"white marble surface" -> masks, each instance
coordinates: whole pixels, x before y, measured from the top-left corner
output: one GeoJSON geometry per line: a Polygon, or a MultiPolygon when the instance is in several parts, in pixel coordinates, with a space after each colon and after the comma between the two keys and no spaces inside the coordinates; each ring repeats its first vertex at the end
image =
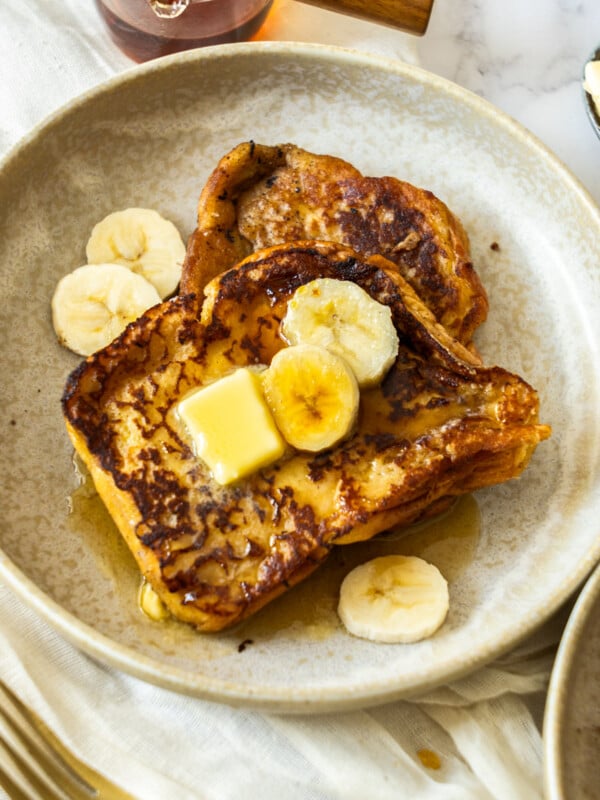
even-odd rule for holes
{"type": "Polygon", "coordinates": [[[583,101],[581,81],[584,66],[589,54],[600,45],[600,0],[435,0],[428,30],[417,46],[421,65],[434,73],[441,75],[480,95],[517,120],[544,142],[579,179],[596,200],[600,203],[600,141],[588,121],[583,101]]]}

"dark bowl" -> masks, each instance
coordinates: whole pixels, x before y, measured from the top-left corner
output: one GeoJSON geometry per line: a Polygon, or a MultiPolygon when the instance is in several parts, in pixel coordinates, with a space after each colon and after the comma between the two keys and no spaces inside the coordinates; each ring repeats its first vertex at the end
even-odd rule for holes
{"type": "MultiPolygon", "coordinates": [[[[586,110],[591,124],[600,139],[600,114],[596,108],[592,97],[584,88],[583,92],[586,110]]],[[[598,47],[589,57],[586,64],[590,61],[600,61],[600,47],[598,47]]]]}

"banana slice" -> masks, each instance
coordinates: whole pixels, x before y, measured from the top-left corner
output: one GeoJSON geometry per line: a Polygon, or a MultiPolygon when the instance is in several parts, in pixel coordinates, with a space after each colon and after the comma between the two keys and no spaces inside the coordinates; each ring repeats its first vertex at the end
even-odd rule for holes
{"type": "Polygon", "coordinates": [[[391,555],[374,559],[353,569],[345,578],[341,585],[338,612],[341,619],[348,631],[356,636],[378,642],[393,643],[406,643],[415,642],[430,636],[444,623],[449,607],[449,596],[447,582],[436,567],[417,557],[397,555],[391,555]]]}
{"type": "Polygon", "coordinates": [[[141,208],[130,208],[110,214],[94,226],[86,247],[87,260],[89,264],[110,263],[118,263],[143,276],[156,288],[162,299],[173,293],[179,283],[182,265],[185,255],[185,247],[179,233],[173,223],[165,219],[157,211],[141,208]]]}
{"type": "Polygon", "coordinates": [[[117,264],[83,265],[59,280],[51,304],[54,327],[60,343],[77,353],[86,356],[109,344],[126,326],[149,308],[160,302],[158,292],[146,279],[117,264]]]}
{"type": "Polygon", "coordinates": [[[353,282],[327,278],[319,278],[299,287],[288,303],[287,311],[282,323],[282,335],[292,345],[307,343],[324,347],[345,359],[353,369],[360,387],[365,388],[376,385],[381,381],[397,357],[398,349],[398,337],[391,316],[391,309],[375,300],[364,290],[353,282]]]}
{"type": "Polygon", "coordinates": [[[313,345],[306,344],[283,348],[273,358],[270,366],[263,374],[264,393],[278,428],[288,443],[299,450],[315,452],[328,448],[348,435],[355,424],[359,402],[359,390],[353,371],[343,359],[323,348],[313,345]]]}

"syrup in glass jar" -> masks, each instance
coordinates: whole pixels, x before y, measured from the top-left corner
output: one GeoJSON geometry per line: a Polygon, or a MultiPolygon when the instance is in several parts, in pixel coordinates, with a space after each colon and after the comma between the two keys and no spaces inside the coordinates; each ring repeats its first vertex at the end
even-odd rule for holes
{"type": "Polygon", "coordinates": [[[141,62],[172,53],[203,46],[247,40],[258,31],[265,19],[273,0],[96,0],[96,4],[107,25],[113,40],[125,54],[137,62],[141,62]]]}

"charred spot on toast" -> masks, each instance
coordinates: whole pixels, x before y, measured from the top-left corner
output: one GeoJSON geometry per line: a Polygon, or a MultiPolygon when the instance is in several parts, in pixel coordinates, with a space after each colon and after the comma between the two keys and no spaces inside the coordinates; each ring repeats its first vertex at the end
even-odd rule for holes
{"type": "Polygon", "coordinates": [[[200,291],[211,279],[254,251],[296,240],[316,239],[347,245],[363,256],[381,255],[388,259],[415,290],[441,324],[464,344],[470,345],[474,331],[486,319],[488,307],[487,295],[471,262],[468,237],[460,222],[444,203],[431,192],[392,177],[365,177],[347,161],[333,156],[310,153],[292,144],[270,146],[253,143],[241,143],[223,157],[207,181],[199,198],[197,227],[191,238],[183,269],[182,286],[185,291],[200,291]]]}

